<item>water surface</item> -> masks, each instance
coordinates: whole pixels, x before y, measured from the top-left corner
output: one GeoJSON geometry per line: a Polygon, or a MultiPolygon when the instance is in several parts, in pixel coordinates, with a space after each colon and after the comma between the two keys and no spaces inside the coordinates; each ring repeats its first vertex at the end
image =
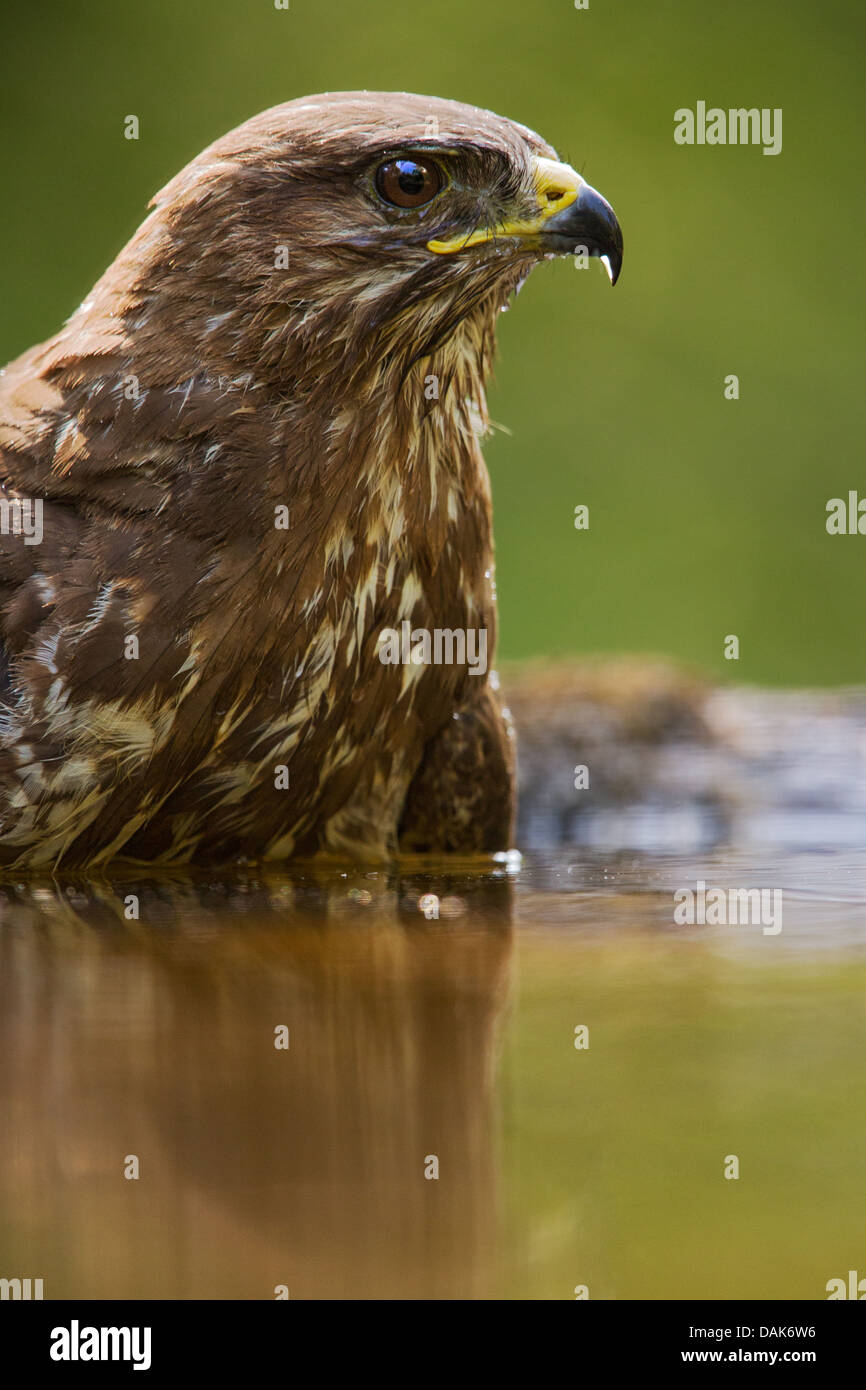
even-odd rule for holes
{"type": "Polygon", "coordinates": [[[0,1276],[43,1277],[45,1297],[271,1298],[284,1285],[292,1298],[572,1298],[582,1284],[593,1298],[824,1298],[828,1279],[866,1268],[864,1050],[866,1042],[866,854],[714,851],[704,855],[613,855],[575,849],[457,871],[243,873],[216,881],[190,876],[4,885],[0,921],[0,1276]],[[783,889],[783,928],[675,925],[672,892],[696,884],[783,889]],[[273,1046],[278,1028],[288,1028],[288,1049],[273,1046]],[[579,1026],[588,1028],[588,1049],[574,1047],[579,1026]],[[140,1177],[123,1177],[135,1154],[140,1177]],[[735,1155],[740,1178],[723,1176],[735,1155]]]}

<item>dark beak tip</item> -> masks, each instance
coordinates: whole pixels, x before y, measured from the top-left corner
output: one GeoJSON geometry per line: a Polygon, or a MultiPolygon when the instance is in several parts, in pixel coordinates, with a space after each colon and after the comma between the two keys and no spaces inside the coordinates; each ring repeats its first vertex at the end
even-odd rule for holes
{"type": "Polygon", "coordinates": [[[622,232],[612,206],[589,184],[583,186],[577,198],[570,206],[554,216],[546,226],[546,234],[564,254],[568,254],[581,245],[590,247],[590,255],[605,259],[612,286],[616,284],[620,276],[623,259],[623,241],[622,232]]]}

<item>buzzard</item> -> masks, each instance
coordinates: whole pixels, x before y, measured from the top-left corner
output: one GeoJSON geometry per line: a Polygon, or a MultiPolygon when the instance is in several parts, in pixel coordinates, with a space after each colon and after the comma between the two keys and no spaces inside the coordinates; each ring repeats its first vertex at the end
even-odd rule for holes
{"type": "Polygon", "coordinates": [[[618,277],[622,233],[610,206],[534,132],[492,113],[447,100],[397,93],[351,92],[298,99],[258,115],[204,150],[155,197],[146,220],[58,335],[13,362],[0,376],[0,863],[19,866],[93,866],[117,858],[171,864],[327,854],[383,863],[397,851],[487,852],[507,848],[513,811],[513,742],[490,669],[465,651],[493,653],[496,621],[490,488],[479,446],[496,317],[538,259],[583,248],[618,277]],[[384,660],[383,633],[409,634],[408,660],[384,660]]]}

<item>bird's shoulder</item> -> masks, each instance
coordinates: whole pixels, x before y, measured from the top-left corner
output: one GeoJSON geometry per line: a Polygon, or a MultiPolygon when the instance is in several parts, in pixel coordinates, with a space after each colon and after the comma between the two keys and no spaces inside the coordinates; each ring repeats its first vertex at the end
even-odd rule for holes
{"type": "MultiPolygon", "coordinates": [[[[0,628],[5,668],[17,657],[28,658],[62,627],[67,634],[85,626],[97,631],[135,603],[138,611],[153,614],[195,590],[199,577],[207,572],[218,518],[238,489],[230,462],[239,450],[225,426],[227,385],[203,375],[181,383],[132,370],[129,357],[109,351],[73,351],[62,334],[20,356],[0,374],[0,628]]],[[[182,630],[183,614],[173,616],[182,630]]]]}

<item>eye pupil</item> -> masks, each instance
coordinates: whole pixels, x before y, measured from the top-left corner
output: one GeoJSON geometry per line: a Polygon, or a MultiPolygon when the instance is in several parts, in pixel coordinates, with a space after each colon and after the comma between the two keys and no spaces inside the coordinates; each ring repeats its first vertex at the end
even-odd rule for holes
{"type": "Polygon", "coordinates": [[[399,171],[398,180],[400,188],[404,193],[414,196],[423,189],[426,179],[426,172],[421,166],[412,164],[407,161],[400,161],[398,165],[399,171]]]}
{"type": "Polygon", "coordinates": [[[387,202],[395,206],[406,208],[419,207],[431,201],[441,187],[442,181],[438,166],[432,162],[423,162],[407,158],[389,160],[378,168],[375,178],[376,186],[380,196],[387,202]]]}

